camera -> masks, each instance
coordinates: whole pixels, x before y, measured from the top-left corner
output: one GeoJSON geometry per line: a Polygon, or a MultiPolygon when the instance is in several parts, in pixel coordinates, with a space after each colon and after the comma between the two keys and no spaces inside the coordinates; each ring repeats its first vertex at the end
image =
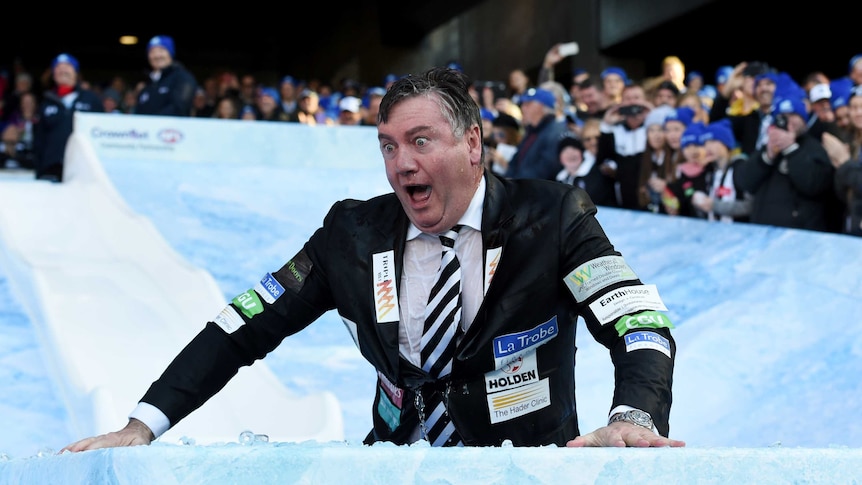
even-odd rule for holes
{"type": "Polygon", "coordinates": [[[645,107],[641,105],[625,105],[618,108],[618,113],[623,116],[632,116],[640,114],[645,111],[645,107]]]}
{"type": "Polygon", "coordinates": [[[771,124],[777,128],[784,130],[788,130],[788,122],[787,115],[783,113],[775,114],[771,124]]]}

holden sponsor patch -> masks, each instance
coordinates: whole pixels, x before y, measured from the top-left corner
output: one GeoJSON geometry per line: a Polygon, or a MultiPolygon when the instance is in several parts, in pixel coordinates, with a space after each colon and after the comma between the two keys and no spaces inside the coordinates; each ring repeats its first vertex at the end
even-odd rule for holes
{"type": "Polygon", "coordinates": [[[645,349],[658,351],[664,354],[669,358],[671,357],[671,350],[669,341],[664,337],[654,332],[648,331],[638,331],[625,335],[624,339],[627,352],[645,349]]]}
{"type": "Polygon", "coordinates": [[[298,293],[304,285],[305,280],[311,272],[313,265],[305,250],[301,250],[276,273],[284,283],[284,287],[298,293]]]}
{"type": "Polygon", "coordinates": [[[254,289],[250,289],[234,298],[232,302],[247,318],[251,318],[263,311],[263,305],[254,289]]]}
{"type": "Polygon", "coordinates": [[[674,328],[674,326],[667,316],[662,313],[654,311],[647,311],[636,314],[624,316],[614,324],[619,336],[623,336],[627,332],[632,329],[655,328],[674,328]]]}
{"type": "Polygon", "coordinates": [[[624,281],[636,280],[637,276],[621,256],[603,256],[587,262],[577,268],[567,275],[564,280],[577,302],[583,302],[598,291],[610,285],[624,281]]]}
{"type": "Polygon", "coordinates": [[[540,346],[557,336],[559,330],[556,315],[549,320],[527,331],[504,335],[494,338],[493,343],[493,352],[496,368],[501,368],[529,351],[534,351],[540,346]]]}
{"type": "Polygon", "coordinates": [[[215,317],[214,322],[229,334],[235,331],[245,324],[245,320],[239,315],[233,307],[228,305],[215,317]]]}
{"type": "Polygon", "coordinates": [[[623,287],[607,292],[588,306],[598,320],[603,324],[610,322],[624,315],[643,310],[668,310],[661,298],[655,285],[637,285],[623,287]]]}
{"type": "Polygon", "coordinates": [[[531,352],[513,360],[499,369],[485,374],[486,392],[491,424],[510,420],[533,412],[550,405],[549,379],[540,379],[537,367],[535,352],[531,352]]]}
{"type": "Polygon", "coordinates": [[[283,286],[268,272],[255,287],[254,290],[269,304],[273,304],[285,291],[283,286]]]}
{"type": "Polygon", "coordinates": [[[396,322],[400,319],[400,314],[395,276],[394,251],[390,250],[385,252],[373,254],[373,273],[374,279],[373,296],[375,304],[376,316],[377,323],[383,323],[396,322]]]}

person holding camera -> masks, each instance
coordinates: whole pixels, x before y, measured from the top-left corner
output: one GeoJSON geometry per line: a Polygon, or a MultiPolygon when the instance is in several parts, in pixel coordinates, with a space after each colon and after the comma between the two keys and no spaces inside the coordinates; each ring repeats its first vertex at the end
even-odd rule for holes
{"type": "Polygon", "coordinates": [[[597,157],[604,165],[604,172],[615,177],[617,190],[618,205],[623,208],[640,210],[639,187],[641,161],[647,145],[646,127],[645,123],[647,116],[653,107],[647,100],[643,87],[638,84],[629,84],[623,89],[621,103],[611,106],[604,114],[600,127],[600,134],[597,157]]]}
{"type": "Polygon", "coordinates": [[[821,231],[830,231],[829,198],[833,190],[834,169],[826,152],[820,142],[809,133],[807,125],[808,111],[803,99],[791,91],[776,98],[771,113],[772,121],[766,131],[766,140],[761,148],[738,166],[738,187],[754,195],[750,222],[776,226],[821,231]]]}
{"type": "Polygon", "coordinates": [[[752,62],[743,62],[735,66],[717,94],[709,113],[709,121],[712,122],[727,118],[731,121],[734,137],[739,142],[742,152],[751,158],[756,150],[760,149],[766,136],[766,128],[769,123],[768,117],[772,108],[778,81],[778,76],[774,69],[764,63],[756,61],[752,62]]]}

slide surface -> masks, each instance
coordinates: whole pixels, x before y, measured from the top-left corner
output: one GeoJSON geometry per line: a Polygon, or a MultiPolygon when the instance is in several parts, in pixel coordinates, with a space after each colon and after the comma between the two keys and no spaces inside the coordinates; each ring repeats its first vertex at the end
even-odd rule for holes
{"type": "MultiPolygon", "coordinates": [[[[187,342],[228,303],[209,272],[193,266],[172,249],[148,219],[133,212],[113,188],[88,141],[74,133],[66,150],[66,180],[61,184],[33,180],[30,176],[0,178],[0,264],[9,273],[12,289],[35,325],[52,373],[71,416],[73,435],[82,437],[120,429],[140,397],[187,342]]],[[[343,440],[343,423],[340,405],[333,395],[325,392],[306,396],[292,395],[262,361],[242,370],[221,392],[159,438],[163,441],[191,440],[199,444],[239,441],[239,434],[246,430],[268,435],[272,441],[343,440]]]]}

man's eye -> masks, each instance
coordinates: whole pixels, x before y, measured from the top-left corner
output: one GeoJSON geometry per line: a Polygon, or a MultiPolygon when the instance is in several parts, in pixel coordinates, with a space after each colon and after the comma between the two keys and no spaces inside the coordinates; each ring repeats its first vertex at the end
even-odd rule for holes
{"type": "Polygon", "coordinates": [[[382,146],[382,150],[385,152],[392,152],[394,149],[393,145],[391,143],[387,143],[382,146]]]}
{"type": "Polygon", "coordinates": [[[421,147],[422,146],[426,145],[428,142],[429,141],[425,138],[417,138],[416,141],[416,145],[421,147]]]}

